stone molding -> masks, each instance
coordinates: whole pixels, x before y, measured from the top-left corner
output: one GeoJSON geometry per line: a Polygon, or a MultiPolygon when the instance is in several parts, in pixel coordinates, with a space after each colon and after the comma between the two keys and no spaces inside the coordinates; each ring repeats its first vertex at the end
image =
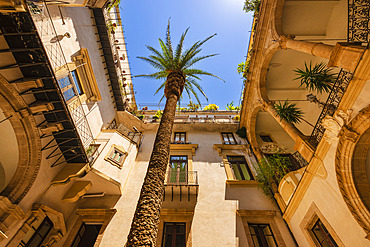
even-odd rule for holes
{"type": "Polygon", "coordinates": [[[240,216],[242,220],[244,228],[248,243],[249,246],[254,246],[248,223],[269,224],[272,232],[279,247],[285,247],[286,245],[279,230],[279,228],[275,221],[275,217],[278,216],[278,211],[270,210],[237,210],[236,212],[238,216],[240,216]]]}
{"type": "Polygon", "coordinates": [[[16,233],[9,242],[7,246],[18,246],[19,242],[24,238],[28,231],[32,229],[32,225],[37,222],[44,220],[45,217],[48,217],[53,223],[53,227],[46,237],[42,243],[42,246],[49,247],[53,246],[55,244],[65,236],[67,232],[65,224],[64,217],[62,213],[55,210],[42,204],[34,203],[28,217],[16,233]]]}
{"type": "Polygon", "coordinates": [[[370,147],[370,143],[361,143],[361,137],[365,134],[369,134],[370,122],[370,105],[360,111],[358,115],[351,121],[349,125],[342,129],[339,134],[339,140],[336,153],[335,162],[335,166],[338,184],[344,200],[352,214],[358,223],[363,229],[367,235],[366,238],[370,240],[370,213],[368,207],[366,207],[366,201],[369,202],[370,194],[370,186],[367,181],[366,175],[366,168],[364,164],[367,158],[356,152],[357,148],[362,148],[362,153],[366,156],[367,152],[370,147]]]}
{"type": "Polygon", "coordinates": [[[339,247],[345,247],[336,233],[324,216],[319,210],[315,203],[313,201],[311,205],[312,206],[310,206],[302,220],[302,221],[299,226],[306,238],[310,245],[311,246],[318,246],[319,244],[316,240],[312,235],[310,232],[310,230],[319,218],[325,227],[333,238],[336,243],[339,247]]]}
{"type": "Polygon", "coordinates": [[[64,246],[71,246],[72,244],[74,239],[83,223],[89,223],[102,224],[100,231],[94,246],[99,246],[100,243],[104,232],[109,222],[110,222],[117,210],[116,209],[94,208],[79,208],[75,213],[77,214],[78,218],[75,222],[69,233],[67,238],[63,245],[64,246]]]}
{"type": "Polygon", "coordinates": [[[17,205],[12,204],[10,200],[6,197],[0,196],[0,242],[6,238],[7,238],[6,233],[9,229],[11,225],[16,222],[25,218],[26,216],[20,207],[17,205]]]}
{"type": "Polygon", "coordinates": [[[14,130],[17,139],[19,154],[19,160],[17,169],[11,180],[4,190],[1,193],[2,196],[6,196],[11,202],[16,204],[20,202],[29,190],[35,180],[39,170],[41,161],[41,142],[39,132],[34,118],[30,113],[28,105],[14,88],[4,77],[0,75],[0,108],[4,111],[5,116],[10,117],[9,120],[14,130]]]}

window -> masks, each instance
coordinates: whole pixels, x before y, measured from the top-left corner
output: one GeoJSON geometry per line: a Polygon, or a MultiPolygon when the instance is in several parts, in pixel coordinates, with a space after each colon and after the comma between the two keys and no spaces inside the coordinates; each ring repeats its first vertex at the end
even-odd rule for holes
{"type": "Polygon", "coordinates": [[[249,225],[249,229],[252,237],[253,242],[255,247],[276,247],[278,246],[272,232],[269,224],[247,224],[249,225]]]}
{"type": "Polygon", "coordinates": [[[53,227],[53,223],[51,221],[48,217],[45,217],[43,221],[41,223],[36,229],[36,227],[32,225],[31,227],[33,231],[33,235],[27,240],[22,240],[18,247],[39,247],[45,239],[48,234],[53,227]]]}
{"type": "Polygon", "coordinates": [[[88,224],[83,223],[78,232],[73,242],[72,247],[93,247],[97,238],[99,234],[100,228],[101,230],[102,225],[98,225],[88,224]]]}
{"type": "Polygon", "coordinates": [[[174,135],[174,143],[177,144],[186,144],[186,132],[175,132],[174,135]]]}
{"type": "Polygon", "coordinates": [[[175,156],[171,155],[170,157],[169,170],[167,178],[167,183],[185,183],[187,182],[188,168],[188,157],[186,156],[175,156]]]}
{"type": "Polygon", "coordinates": [[[113,145],[108,153],[108,155],[104,159],[108,161],[119,168],[121,168],[128,154],[124,149],[123,147],[113,145]]]}
{"type": "Polygon", "coordinates": [[[165,222],[164,225],[164,231],[163,236],[162,247],[185,247],[186,245],[186,223],[182,223],[178,222],[174,223],[165,222]]]}
{"type": "Polygon", "coordinates": [[[221,133],[223,141],[223,144],[237,144],[235,139],[233,135],[233,133],[229,132],[224,132],[222,133],[221,133]]]}
{"type": "Polygon", "coordinates": [[[81,86],[80,81],[77,74],[76,70],[72,70],[70,75],[68,75],[62,78],[58,79],[58,83],[60,87],[63,94],[65,100],[67,101],[73,98],[75,96],[84,94],[83,93],[82,89],[81,91],[81,86]],[[74,84],[75,88],[73,86],[74,84]]]}
{"type": "Polygon", "coordinates": [[[327,229],[319,218],[310,230],[310,232],[315,240],[317,240],[315,242],[317,246],[324,246],[336,247],[338,246],[335,242],[333,238],[330,234],[327,229]]]}
{"type": "Polygon", "coordinates": [[[260,135],[260,139],[261,138],[263,142],[273,142],[272,137],[271,139],[270,135],[260,135]]]}
{"type": "Polygon", "coordinates": [[[244,157],[245,156],[227,156],[228,161],[233,172],[234,178],[237,180],[254,180],[254,179],[251,172],[249,167],[244,157]]]}

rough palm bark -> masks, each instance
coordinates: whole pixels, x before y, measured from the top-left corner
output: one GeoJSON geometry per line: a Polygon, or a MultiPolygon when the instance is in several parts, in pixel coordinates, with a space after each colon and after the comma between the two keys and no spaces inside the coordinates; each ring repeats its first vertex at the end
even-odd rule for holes
{"type": "Polygon", "coordinates": [[[160,215],[160,211],[163,199],[164,183],[166,169],[168,164],[170,149],[171,137],[176,109],[178,99],[179,99],[185,84],[185,77],[181,71],[170,72],[167,78],[165,89],[166,103],[156,136],[147,172],[141,191],[135,214],[133,220],[128,238],[127,246],[156,246],[156,242],[160,215]]]}

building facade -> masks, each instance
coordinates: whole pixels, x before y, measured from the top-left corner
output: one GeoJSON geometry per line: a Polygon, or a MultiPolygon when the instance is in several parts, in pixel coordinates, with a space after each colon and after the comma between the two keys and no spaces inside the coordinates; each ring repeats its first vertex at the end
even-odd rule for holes
{"type": "Polygon", "coordinates": [[[369,91],[368,31],[363,28],[369,21],[368,9],[370,4],[366,1],[281,1],[262,1],[258,15],[255,19],[247,63],[246,81],[241,116],[241,126],[246,127],[248,139],[258,159],[264,159],[272,154],[292,157],[300,165],[293,169],[271,188],[272,192],[299,246],[369,246],[369,211],[368,200],[370,193],[367,154],[368,150],[364,145],[367,128],[369,100],[367,96],[369,91]],[[336,78],[329,91],[321,93],[316,90],[309,90],[300,85],[296,69],[321,63],[336,73],[336,78]],[[278,117],[277,105],[284,104],[287,100],[295,104],[304,113],[303,120],[295,124],[278,117]]]}

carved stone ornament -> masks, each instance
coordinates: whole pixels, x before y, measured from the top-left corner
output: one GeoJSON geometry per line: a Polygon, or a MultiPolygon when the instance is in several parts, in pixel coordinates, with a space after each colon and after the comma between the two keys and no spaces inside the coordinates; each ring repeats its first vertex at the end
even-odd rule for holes
{"type": "Polygon", "coordinates": [[[267,154],[282,153],[287,153],[287,151],[286,147],[270,142],[272,143],[264,143],[260,148],[262,152],[267,154]]]}
{"type": "Polygon", "coordinates": [[[343,126],[347,124],[351,114],[352,110],[348,110],[346,113],[340,110],[333,116],[325,116],[325,117],[322,121],[322,126],[326,129],[324,137],[323,136],[324,140],[331,144],[331,143],[336,142],[339,140],[339,133],[341,130],[343,126]]]}

